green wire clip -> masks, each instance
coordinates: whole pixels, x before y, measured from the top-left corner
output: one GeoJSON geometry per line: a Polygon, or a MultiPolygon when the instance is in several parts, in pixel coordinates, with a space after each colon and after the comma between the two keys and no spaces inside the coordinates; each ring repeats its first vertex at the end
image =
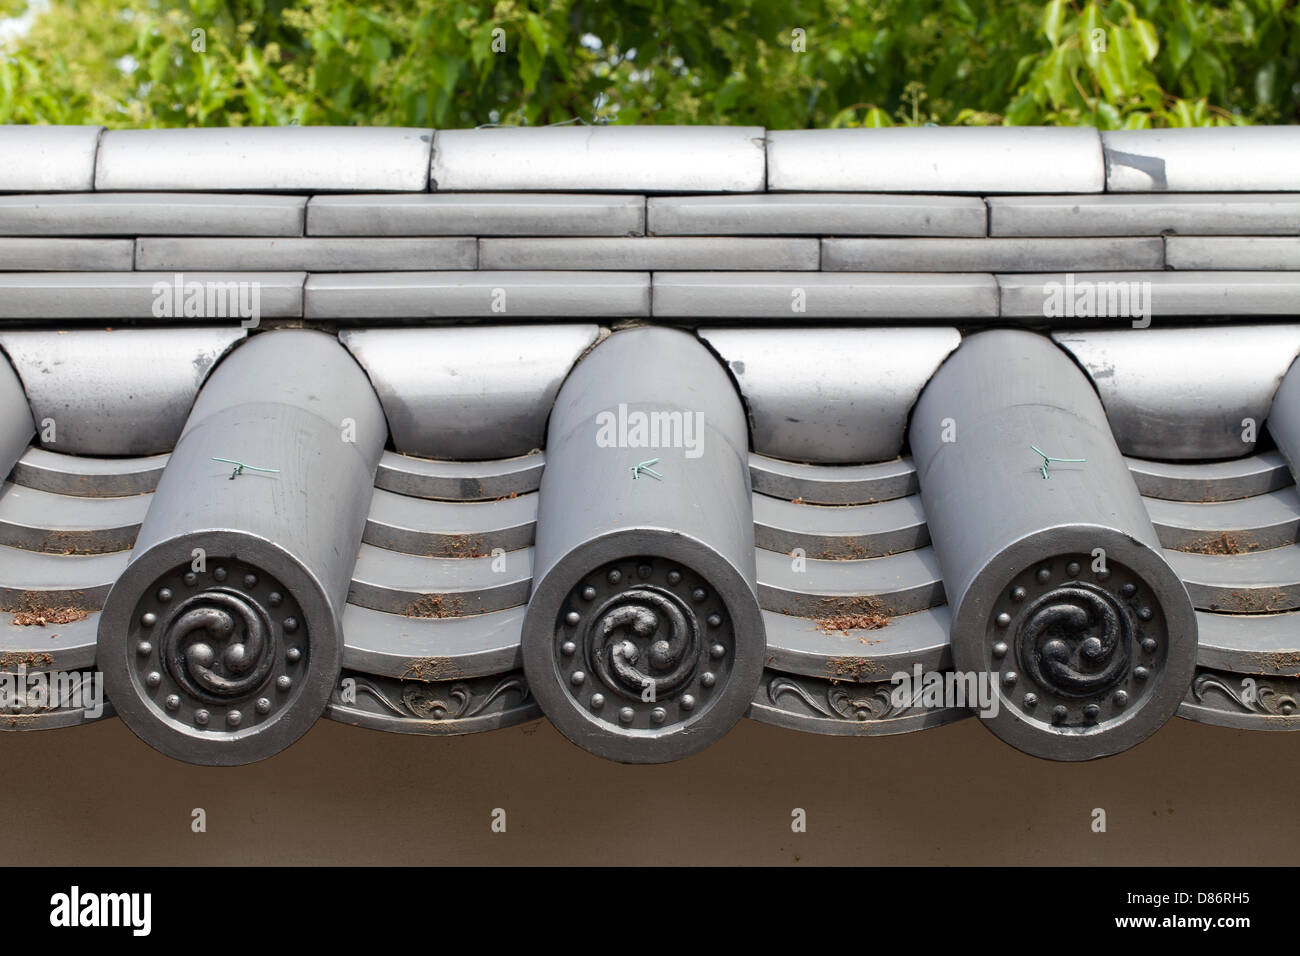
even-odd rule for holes
{"type": "Polygon", "coordinates": [[[1050,462],[1069,463],[1081,463],[1086,462],[1086,459],[1064,458],[1059,458],[1047,455],[1031,444],[1030,448],[1043,459],[1043,463],[1039,469],[1044,479],[1049,479],[1048,469],[1050,462]]]}
{"type": "Polygon", "coordinates": [[[638,478],[641,473],[645,473],[659,480],[663,480],[663,475],[649,467],[661,461],[658,457],[637,464],[631,467],[632,474],[634,480],[638,478]]]}
{"type": "Polygon", "coordinates": [[[235,467],[230,476],[229,480],[233,480],[242,473],[246,469],[253,471],[279,474],[279,469],[264,468],[248,465],[238,461],[214,456],[211,460],[234,465],[235,467]]]}

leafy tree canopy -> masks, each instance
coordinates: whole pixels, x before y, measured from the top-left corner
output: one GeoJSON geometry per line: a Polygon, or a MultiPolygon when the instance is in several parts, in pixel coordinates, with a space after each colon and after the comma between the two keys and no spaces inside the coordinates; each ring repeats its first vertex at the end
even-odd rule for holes
{"type": "Polygon", "coordinates": [[[740,0],[710,4],[692,0],[297,0],[26,0],[0,0],[0,17],[27,17],[19,29],[0,21],[0,123],[95,123],[115,127],[317,124],[467,127],[489,123],[538,125],[573,120],[622,123],[753,124],[776,128],[937,124],[1094,125],[1103,128],[1300,122],[1300,0],[1115,0],[1111,3],[1013,0],[740,0]]]}

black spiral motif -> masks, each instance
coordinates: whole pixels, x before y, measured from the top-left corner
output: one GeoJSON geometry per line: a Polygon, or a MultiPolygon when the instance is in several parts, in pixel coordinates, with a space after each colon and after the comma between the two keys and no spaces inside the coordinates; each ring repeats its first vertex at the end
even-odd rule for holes
{"type": "Polygon", "coordinates": [[[1065,697],[1083,697],[1103,691],[1119,681],[1127,671],[1132,649],[1133,627],[1127,613],[1109,593],[1086,585],[1077,584],[1057,588],[1043,595],[1028,608],[1019,630],[1019,649],[1022,666],[1043,687],[1065,697]]]}
{"type": "Polygon", "coordinates": [[[273,630],[266,611],[237,591],[213,588],[194,596],[179,605],[166,627],[161,648],[163,660],[171,676],[184,688],[199,698],[211,701],[227,701],[250,695],[266,681],[275,663],[273,630]]]}
{"type": "Polygon", "coordinates": [[[700,653],[699,629],[693,612],[670,593],[651,587],[640,587],[627,590],[609,599],[596,612],[587,632],[588,655],[592,668],[610,688],[639,699],[659,700],[689,681],[696,670],[700,653]]]}

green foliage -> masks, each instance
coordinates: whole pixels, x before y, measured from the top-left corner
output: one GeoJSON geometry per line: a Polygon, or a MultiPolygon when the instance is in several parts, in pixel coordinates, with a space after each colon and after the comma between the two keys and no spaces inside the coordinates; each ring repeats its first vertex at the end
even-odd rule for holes
{"type": "MultiPolygon", "coordinates": [[[[0,48],[0,122],[146,126],[318,124],[462,127],[491,123],[539,125],[573,119],[627,123],[730,123],[782,128],[938,124],[1095,125],[1103,128],[1300,122],[1300,0],[1115,0],[1111,3],[1007,0],[819,0],[743,0],[709,5],[685,0],[360,0],[117,0],[54,0],[28,32],[0,48]]],[[[0,18],[21,12],[23,0],[0,0],[0,18]]]]}

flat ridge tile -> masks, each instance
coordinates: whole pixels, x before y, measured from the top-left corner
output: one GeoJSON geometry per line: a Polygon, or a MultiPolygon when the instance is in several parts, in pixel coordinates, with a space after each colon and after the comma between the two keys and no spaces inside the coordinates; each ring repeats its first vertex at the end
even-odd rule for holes
{"type": "Polygon", "coordinates": [[[131,271],[134,266],[134,245],[129,239],[29,238],[0,238],[0,271],[131,271]]]}
{"type": "Polygon", "coordinates": [[[820,253],[817,240],[789,238],[745,238],[651,237],[647,238],[595,238],[480,239],[479,244],[479,267],[486,270],[532,269],[549,270],[747,270],[810,271],[819,269],[820,253]]]}
{"type": "Polygon", "coordinates": [[[32,195],[0,196],[0,236],[118,236],[134,238],[144,235],[161,236],[302,236],[306,198],[294,196],[186,194],[169,193],[32,195]]]}
{"type": "Polygon", "coordinates": [[[301,316],[304,273],[284,272],[258,272],[226,273],[88,272],[84,273],[0,273],[0,319],[156,319],[164,321],[216,321],[224,323],[241,321],[238,311],[240,293],[250,305],[256,300],[261,318],[289,318],[301,316]],[[202,291],[202,311],[207,312],[209,297],[213,304],[213,315],[185,316],[183,307],[193,291],[202,291]],[[217,311],[222,301],[226,304],[224,316],[217,311]],[[178,301],[182,312],[175,314],[178,301]]]}
{"type": "Polygon", "coordinates": [[[318,195],[311,198],[307,207],[307,236],[637,236],[645,234],[645,196],[636,195],[493,193],[437,193],[396,195],[318,195]]]}
{"type": "Polygon", "coordinates": [[[1175,233],[1209,235],[1300,235],[1300,196],[1292,194],[1188,195],[1131,195],[1089,196],[1022,196],[988,197],[989,235],[998,237],[1079,236],[1133,236],[1175,233]]]}
{"type": "Polygon", "coordinates": [[[984,201],[980,197],[928,195],[895,195],[848,193],[807,193],[803,194],[780,194],[648,197],[646,208],[648,232],[653,235],[842,235],[983,237],[987,230],[987,213],[984,201]]]}
{"type": "Polygon", "coordinates": [[[650,276],[646,273],[618,272],[500,272],[434,272],[322,274],[309,275],[305,289],[305,313],[307,318],[420,318],[469,317],[505,321],[520,317],[642,317],[650,314],[650,276]]]}
{"type": "Polygon", "coordinates": [[[1123,318],[1141,322],[1160,316],[1294,315],[1300,296],[1300,275],[1272,272],[1133,272],[998,274],[1002,317],[1035,317],[1046,320],[1063,319],[1068,322],[1091,319],[1123,318]],[[1089,288],[1095,305],[1082,314],[1077,303],[1086,302],[1089,288]]]}
{"type": "Polygon", "coordinates": [[[827,318],[992,318],[998,315],[997,286],[991,274],[858,273],[802,273],[685,272],[654,274],[654,315],[658,317],[688,318],[701,317],[801,320],[827,318]]]}
{"type": "Polygon", "coordinates": [[[1064,270],[1097,271],[1133,269],[1158,270],[1164,267],[1164,245],[1161,237],[1105,238],[1083,238],[878,239],[840,238],[822,240],[822,268],[827,271],[899,272],[903,271],[966,272],[1030,272],[1064,270]]]}
{"type": "Polygon", "coordinates": [[[1179,270],[1263,270],[1300,271],[1300,237],[1232,236],[1165,236],[1164,240],[1166,260],[1169,268],[1179,270]]]}
{"type": "Polygon", "coordinates": [[[143,270],[198,270],[247,271],[268,269],[323,272],[425,270],[471,270],[477,267],[478,256],[477,243],[474,238],[195,238],[149,237],[135,240],[136,268],[143,270]]]}

